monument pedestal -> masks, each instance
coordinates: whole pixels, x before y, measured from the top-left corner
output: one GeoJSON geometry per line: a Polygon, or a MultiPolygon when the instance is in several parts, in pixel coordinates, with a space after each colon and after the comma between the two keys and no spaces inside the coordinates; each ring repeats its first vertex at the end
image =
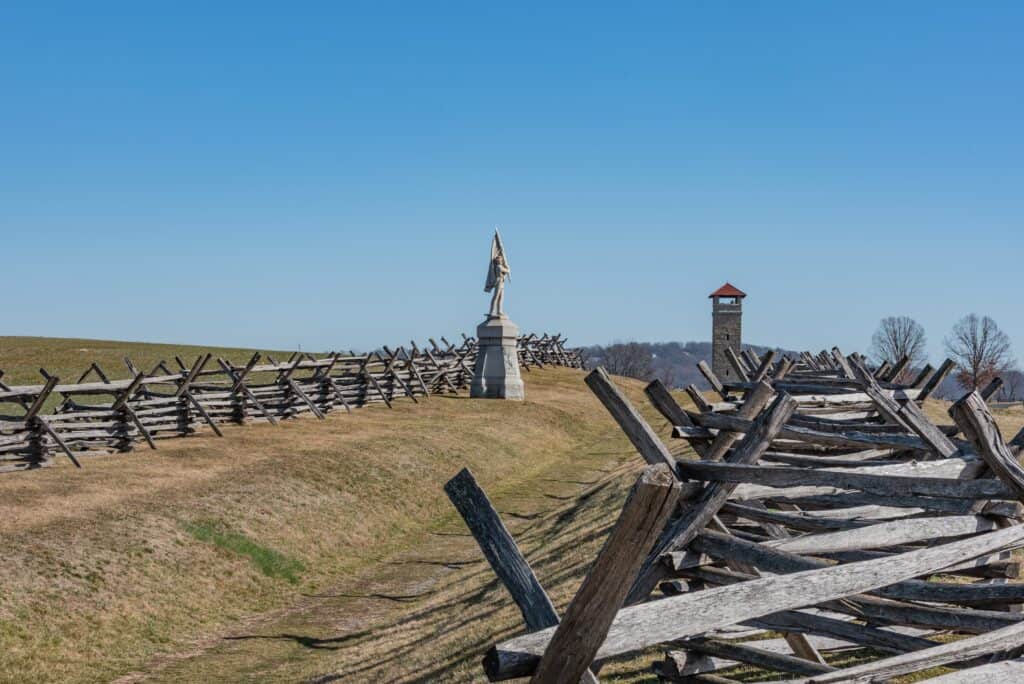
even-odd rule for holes
{"type": "Polygon", "coordinates": [[[520,374],[517,349],[518,327],[505,316],[490,316],[477,327],[478,349],[471,388],[471,398],[495,398],[511,400],[523,400],[525,396],[524,386],[520,374]]]}

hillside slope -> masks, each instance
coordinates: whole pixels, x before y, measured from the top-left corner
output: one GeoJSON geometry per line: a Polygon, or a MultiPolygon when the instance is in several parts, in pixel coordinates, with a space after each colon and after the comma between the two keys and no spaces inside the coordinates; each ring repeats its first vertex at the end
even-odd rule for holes
{"type": "MultiPolygon", "coordinates": [[[[461,467],[468,465],[515,522],[530,522],[530,515],[573,504],[582,489],[622,464],[628,471],[640,465],[623,437],[583,383],[580,371],[553,369],[526,373],[528,401],[517,403],[434,397],[420,404],[398,403],[393,411],[382,407],[271,426],[229,427],[223,440],[207,435],[160,444],[159,450],[96,458],[81,470],[61,467],[0,477],[0,536],[5,552],[0,559],[0,680],[106,681],[134,672],[184,681],[211,675],[230,680],[274,672],[282,665],[253,656],[209,660],[188,658],[225,645],[250,643],[259,655],[271,651],[269,643],[221,640],[281,610],[288,614],[310,596],[336,596],[396,568],[381,561],[437,547],[432,541],[453,535],[474,576],[486,579],[488,601],[503,607],[504,620],[482,619],[470,633],[515,629],[514,609],[493,585],[442,492],[442,484],[461,467]],[[201,673],[179,670],[194,661],[201,673]]],[[[570,592],[583,568],[567,564],[572,554],[552,558],[553,586],[570,592]]],[[[307,656],[317,648],[282,655],[306,675],[335,669],[335,664],[307,656]]],[[[334,627],[309,638],[337,637],[346,621],[373,612],[336,607],[334,627]]],[[[423,563],[399,564],[398,584],[418,575],[423,563]]],[[[424,644],[419,657],[435,665],[448,657],[424,644]]],[[[615,477],[608,496],[619,497],[630,478],[615,477]]],[[[455,667],[466,672],[479,673],[475,660],[455,667]]],[[[618,499],[599,512],[607,517],[622,503],[618,499]]],[[[639,400],[639,384],[631,383],[628,390],[639,400]]],[[[476,654],[460,645],[464,658],[476,654]]]]}

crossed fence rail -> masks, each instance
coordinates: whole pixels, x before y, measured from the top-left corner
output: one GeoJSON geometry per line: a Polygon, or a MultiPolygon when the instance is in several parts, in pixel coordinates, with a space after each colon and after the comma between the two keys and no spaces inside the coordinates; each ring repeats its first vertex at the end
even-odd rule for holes
{"type": "MultiPolygon", "coordinates": [[[[132,450],[141,442],[155,449],[157,440],[189,435],[206,428],[221,436],[220,424],[279,421],[309,414],[321,419],[331,410],[351,410],[378,402],[390,406],[394,400],[406,397],[415,402],[431,394],[460,392],[470,385],[477,351],[476,339],[464,336],[460,345],[429,339],[429,345],[388,348],[366,354],[331,354],[319,356],[297,352],[282,361],[256,353],[242,366],[206,352],[191,363],[177,357],[172,362],[162,361],[146,372],[125,358],[130,377],[113,379],[95,362],[74,383],[66,384],[43,369],[44,384],[9,386],[0,380],[0,403],[14,413],[0,416],[0,473],[49,466],[62,454],[79,466],[83,456],[132,450]],[[56,408],[45,411],[57,398],[56,408]]],[[[519,339],[519,361],[525,369],[550,365],[582,367],[579,350],[566,349],[562,335],[528,335],[519,339]]]]}
{"type": "Polygon", "coordinates": [[[967,394],[949,408],[952,424],[934,424],[920,405],[951,368],[949,362],[900,384],[907,362],[870,369],[862,357],[833,351],[794,359],[732,354],[741,381],[722,384],[707,367],[702,369],[718,396],[711,402],[694,391],[697,410],[685,411],[658,380],[646,387],[648,400],[694,450],[698,460],[679,460],[601,368],[585,380],[647,463],[592,567],[563,615],[559,615],[483,491],[465,469],[445,487],[495,572],[523,613],[527,633],[496,643],[483,659],[484,671],[492,681],[529,676],[534,683],[594,682],[604,662],[661,647],[652,669],[664,681],[732,683],[736,665],[757,667],[765,678],[789,677],[788,682],[880,682],[906,675],[935,676],[941,684],[1024,681],[1024,583],[1009,582],[1020,575],[1020,561],[1011,552],[1024,546],[1024,430],[1005,442],[986,404],[1000,383],[967,394]]]}

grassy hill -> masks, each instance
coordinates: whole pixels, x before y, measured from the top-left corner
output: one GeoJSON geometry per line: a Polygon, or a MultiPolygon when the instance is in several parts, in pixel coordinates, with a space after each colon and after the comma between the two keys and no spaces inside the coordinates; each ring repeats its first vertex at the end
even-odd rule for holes
{"type": "MultiPolygon", "coordinates": [[[[4,371],[3,381],[8,384],[39,384],[43,382],[39,369],[44,368],[48,373],[57,375],[65,382],[74,382],[94,361],[112,378],[129,377],[129,373],[123,360],[126,355],[141,369],[148,371],[161,360],[166,361],[171,368],[177,368],[173,358],[177,355],[190,365],[200,353],[210,352],[237,363],[244,363],[252,356],[253,349],[145,343],[68,338],[0,336],[0,370],[4,371]]],[[[290,352],[275,350],[259,350],[286,358],[290,352]]]]}
{"type": "MultiPolygon", "coordinates": [[[[601,529],[616,512],[640,460],[584,385],[579,370],[549,369],[526,374],[528,402],[474,402],[465,397],[433,397],[418,405],[401,402],[393,410],[377,407],[272,426],[226,426],[224,439],[206,436],[162,442],[159,449],[91,459],[81,471],[66,466],[0,477],[0,543],[0,680],[107,681],[121,677],[176,681],[301,678],[355,669],[374,679],[412,679],[427,669],[462,679],[480,676],[479,657],[489,642],[519,627],[519,619],[443,494],[441,485],[464,465],[470,467],[495,500],[554,595],[567,602],[602,540],[601,529]],[[581,497],[593,507],[589,517],[581,516],[581,497]],[[372,652],[381,662],[366,662],[372,652]]],[[[143,364],[178,353],[195,355],[199,348],[4,337],[0,362],[14,382],[29,381],[40,362],[53,372],[80,368],[95,358],[112,367],[125,352],[143,364]]],[[[223,350],[244,358],[250,350],[223,350]]],[[[629,388],[639,402],[639,383],[629,388]]]]}

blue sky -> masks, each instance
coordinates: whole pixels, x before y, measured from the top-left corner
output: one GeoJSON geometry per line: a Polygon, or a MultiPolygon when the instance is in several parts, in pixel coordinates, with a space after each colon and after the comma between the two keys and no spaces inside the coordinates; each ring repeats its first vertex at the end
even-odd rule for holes
{"type": "Polygon", "coordinates": [[[709,292],[728,279],[746,291],[745,337],[750,342],[816,349],[834,344],[864,350],[879,317],[911,314],[926,327],[935,358],[951,323],[970,310],[996,317],[1024,357],[1024,193],[1024,3],[673,2],[632,4],[468,3],[244,3],[4,4],[0,10],[0,257],[6,284],[0,334],[71,336],[309,349],[357,348],[472,330],[488,306],[482,290],[491,229],[500,224],[513,268],[506,307],[524,330],[561,330],[575,342],[709,339],[709,292]]]}

